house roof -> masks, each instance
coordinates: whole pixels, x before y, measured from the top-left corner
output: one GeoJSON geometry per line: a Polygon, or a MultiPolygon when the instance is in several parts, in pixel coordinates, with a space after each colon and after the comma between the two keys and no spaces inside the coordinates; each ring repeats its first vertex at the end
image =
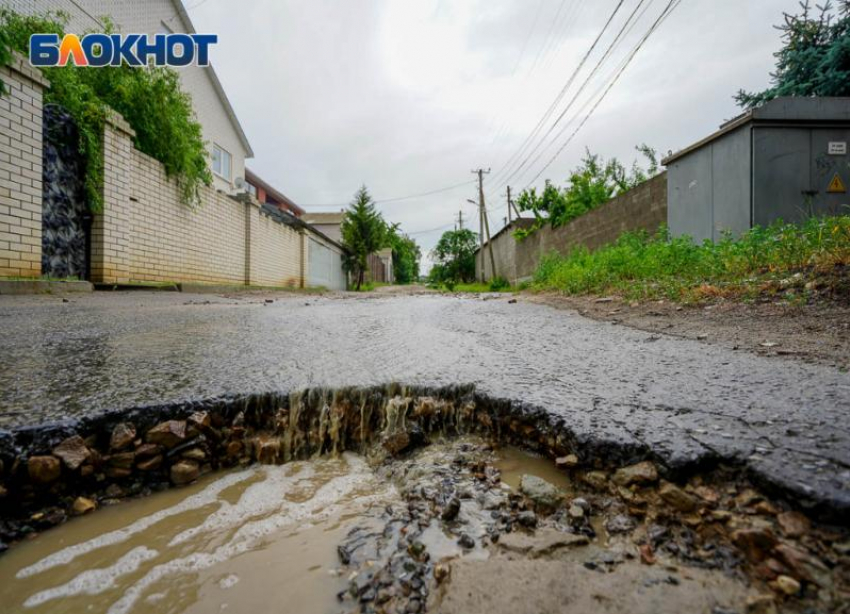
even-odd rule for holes
{"type": "MultiPolygon", "coordinates": [[[[491,236],[491,240],[494,241],[503,234],[507,232],[512,232],[516,230],[527,229],[533,226],[536,221],[534,218],[523,217],[519,218],[514,218],[511,223],[505,226],[495,234],[491,236]]],[[[484,247],[488,246],[489,242],[484,240],[483,245],[484,247]]],[[[479,251],[481,246],[480,245],[475,248],[476,253],[479,251]]]]}
{"type": "Polygon", "coordinates": [[[345,211],[341,211],[337,212],[308,212],[304,214],[304,218],[307,223],[328,225],[333,224],[341,224],[345,215],[345,211]]]}
{"type": "Polygon", "coordinates": [[[344,246],[330,238],[310,224],[286,211],[284,211],[273,205],[267,203],[261,205],[261,211],[270,217],[283,224],[294,228],[305,229],[314,234],[320,237],[329,243],[337,247],[343,251],[347,251],[344,246]]]}
{"type": "Polygon", "coordinates": [[[850,122],[850,98],[832,97],[781,97],[749,110],[725,123],[714,133],[692,145],[662,160],[662,165],[666,166],[711,143],[744,125],[761,122],[773,124],[816,123],[839,123],[843,125],[850,122]]]}
{"type": "Polygon", "coordinates": [[[246,167],[245,170],[245,180],[251,184],[261,188],[269,195],[276,200],[285,204],[291,209],[301,215],[305,215],[305,210],[297,205],[289,198],[262,179],[252,171],[246,167]]]}
{"type": "MultiPolygon", "coordinates": [[[[229,118],[242,144],[246,148],[246,158],[253,158],[254,154],[253,150],[229,100],[217,75],[212,65],[205,66],[205,72],[209,78],[217,95],[229,118]]],[[[196,33],[194,26],[181,0],[171,0],[187,33],[196,33]]]]}

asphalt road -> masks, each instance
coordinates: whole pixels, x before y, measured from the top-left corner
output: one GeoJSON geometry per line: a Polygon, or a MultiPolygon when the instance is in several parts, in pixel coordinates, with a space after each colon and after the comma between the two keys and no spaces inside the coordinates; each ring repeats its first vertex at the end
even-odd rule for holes
{"type": "Polygon", "coordinates": [[[440,296],[277,296],[271,305],[255,295],[231,298],[173,293],[138,292],[73,296],[66,304],[58,297],[0,297],[0,429],[19,429],[104,411],[235,394],[290,391],[313,386],[375,385],[395,382],[424,385],[475,384],[479,393],[536,406],[561,417],[579,439],[645,446],[671,466],[694,466],[706,459],[720,457],[747,467],[754,475],[835,510],[850,510],[850,375],[831,368],[738,352],[700,342],[666,337],[586,319],[571,312],[522,302],[511,304],[506,296],[489,300],[440,296]]]}

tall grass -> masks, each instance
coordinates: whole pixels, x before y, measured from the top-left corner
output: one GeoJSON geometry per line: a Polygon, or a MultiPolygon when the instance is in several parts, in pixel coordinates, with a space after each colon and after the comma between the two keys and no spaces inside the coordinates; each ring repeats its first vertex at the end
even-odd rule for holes
{"type": "Polygon", "coordinates": [[[717,242],[696,243],[688,237],[671,238],[665,228],[653,237],[644,232],[623,234],[615,243],[593,252],[580,248],[566,255],[550,255],[544,258],[534,276],[533,287],[539,290],[552,290],[574,295],[616,293],[628,298],[668,298],[674,300],[698,300],[707,296],[747,293],[764,283],[795,273],[811,276],[831,272],[850,263],[850,216],[812,218],[800,225],[778,222],[766,228],[755,227],[737,239],[727,236],[717,242]]]}

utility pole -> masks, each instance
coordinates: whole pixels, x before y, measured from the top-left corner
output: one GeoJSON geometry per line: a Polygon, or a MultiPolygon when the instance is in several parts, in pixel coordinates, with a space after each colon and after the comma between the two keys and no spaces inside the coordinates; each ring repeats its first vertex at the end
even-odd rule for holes
{"type": "Polygon", "coordinates": [[[509,221],[510,219],[511,210],[512,208],[518,220],[521,216],[518,209],[512,199],[511,191],[511,187],[508,185],[507,190],[508,207],[509,217],[509,221]]]}
{"type": "Polygon", "coordinates": [[[463,230],[463,212],[464,211],[460,210],[458,216],[458,224],[456,228],[456,230],[463,230]]]}
{"type": "Polygon", "coordinates": [[[495,262],[489,228],[489,223],[487,215],[483,187],[483,176],[490,173],[490,169],[485,170],[479,169],[471,172],[478,175],[479,183],[479,196],[480,234],[480,249],[482,258],[481,273],[481,281],[483,284],[486,280],[486,275],[484,263],[483,244],[484,234],[486,231],[489,255],[491,264],[492,278],[497,277],[495,262]]]}

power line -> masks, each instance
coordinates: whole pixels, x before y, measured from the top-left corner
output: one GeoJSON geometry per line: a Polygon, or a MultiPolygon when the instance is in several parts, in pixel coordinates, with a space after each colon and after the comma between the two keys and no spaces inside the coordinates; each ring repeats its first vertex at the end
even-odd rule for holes
{"type": "Polygon", "coordinates": [[[534,183],[555,161],[585,125],[601,103],[616,84],[639,51],[650,37],[679,5],[683,0],[671,0],[662,13],[635,47],[626,59],[609,84],[602,94],[576,129],[557,151],[549,161],[525,187],[526,189],[534,183]]]}
{"type": "Polygon", "coordinates": [[[591,46],[584,56],[581,61],[559,93],[550,105],[544,114],[537,123],[530,134],[522,143],[517,151],[511,155],[502,167],[496,174],[496,178],[504,171],[510,168],[515,161],[520,157],[539,132],[542,127],[552,114],[583,68],[590,56],[591,56],[626,0],[619,0],[615,8],[591,46]]]}
{"type": "Polygon", "coordinates": [[[403,233],[408,236],[413,236],[417,235],[426,234],[433,232],[450,228],[454,226],[455,222],[454,222],[438,227],[432,229],[419,231],[409,232],[403,233]]]}
{"type": "MultiPolygon", "coordinates": [[[[524,56],[529,42],[539,20],[545,0],[540,0],[538,6],[533,23],[527,33],[519,55],[513,69],[509,80],[513,80],[524,56]]],[[[497,131],[490,143],[491,147],[495,143],[502,129],[507,121],[507,117],[497,131]]],[[[488,124],[488,131],[493,124],[500,114],[496,113],[488,124]]],[[[512,98],[511,111],[516,103],[516,92],[512,98]]]]}
{"type": "MultiPolygon", "coordinates": [[[[468,187],[475,184],[474,182],[466,181],[462,183],[422,193],[386,199],[374,200],[374,204],[383,204],[419,198],[446,192],[463,187],[468,187]]],[[[334,204],[311,204],[299,205],[303,207],[346,207],[351,203],[338,203],[334,204]]]]}
{"type": "MultiPolygon", "coordinates": [[[[523,83],[527,83],[538,66],[541,55],[545,57],[549,55],[548,51],[544,55],[544,50],[549,50],[553,32],[558,23],[560,16],[565,4],[566,0],[562,0],[555,15],[549,30],[544,40],[543,44],[536,55],[532,65],[526,75],[523,83]]],[[[521,93],[521,88],[515,88],[515,92],[508,113],[496,134],[491,141],[491,147],[499,140],[506,135],[505,130],[509,123],[511,114],[516,107],[518,97],[521,93]]]]}
{"type": "MultiPolygon", "coordinates": [[[[576,112],[561,128],[558,132],[537,154],[528,166],[523,173],[518,173],[520,177],[534,167],[543,156],[566,132],[585,112],[609,86],[611,80],[629,61],[629,57],[628,53],[614,68],[609,76],[603,80],[599,87],[583,102],[581,106],[576,112]]],[[[640,16],[642,18],[651,4],[651,1],[644,9],[640,16]]],[[[628,29],[629,34],[637,23],[637,21],[628,29]]],[[[528,155],[533,155],[534,151],[528,155]]]]}
{"type": "MultiPolygon", "coordinates": [[[[524,160],[504,179],[505,184],[510,182],[529,162],[534,155],[546,141],[549,136],[578,100],[581,95],[599,72],[602,67],[622,41],[626,33],[631,30],[630,26],[634,25],[640,18],[635,19],[640,9],[647,0],[639,0],[631,14],[630,14],[617,34],[578,90],[545,133],[530,150],[524,160]]],[[[654,0],[650,0],[649,7],[654,0]]]]}

